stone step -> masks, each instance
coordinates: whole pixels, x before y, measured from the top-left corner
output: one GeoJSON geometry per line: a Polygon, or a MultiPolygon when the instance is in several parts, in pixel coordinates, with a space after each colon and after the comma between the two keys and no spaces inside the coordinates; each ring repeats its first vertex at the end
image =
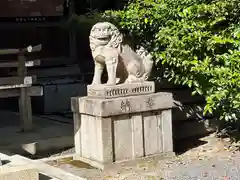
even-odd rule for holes
{"type": "Polygon", "coordinates": [[[0,180],[39,180],[39,175],[38,170],[33,167],[29,165],[19,166],[15,166],[13,167],[7,164],[0,167],[0,180]]]}
{"type": "Polygon", "coordinates": [[[19,155],[14,155],[9,158],[11,166],[28,165],[35,168],[36,169],[43,175],[40,176],[46,176],[52,178],[51,180],[86,180],[86,179],[72,174],[72,173],[67,172],[59,168],[51,166],[42,162],[38,160],[32,160],[19,155]]]}

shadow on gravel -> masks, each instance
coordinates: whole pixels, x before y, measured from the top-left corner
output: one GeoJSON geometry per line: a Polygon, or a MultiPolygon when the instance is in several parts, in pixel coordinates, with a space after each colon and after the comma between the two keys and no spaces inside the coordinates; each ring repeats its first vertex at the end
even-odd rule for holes
{"type": "Polygon", "coordinates": [[[182,140],[179,141],[179,140],[174,143],[175,144],[174,148],[174,152],[178,155],[180,155],[191,149],[196,148],[207,143],[207,141],[203,141],[199,139],[203,137],[202,136],[200,137],[195,137],[189,138],[182,140]]]}
{"type": "MultiPolygon", "coordinates": [[[[22,152],[24,153],[20,153],[17,151],[13,151],[15,150],[9,151],[13,154],[18,154],[30,159],[34,160],[38,159],[47,158],[53,155],[62,155],[62,152],[67,151],[71,151],[69,150],[73,149],[73,147],[68,147],[59,149],[54,149],[47,151],[40,151],[35,154],[31,154],[26,152],[27,153],[22,152]]],[[[73,152],[68,152],[71,153],[75,153],[73,152]]]]}

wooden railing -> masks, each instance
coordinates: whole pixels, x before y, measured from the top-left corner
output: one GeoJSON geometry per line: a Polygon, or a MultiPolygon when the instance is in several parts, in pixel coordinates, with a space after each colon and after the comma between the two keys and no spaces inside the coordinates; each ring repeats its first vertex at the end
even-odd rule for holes
{"type": "Polygon", "coordinates": [[[43,96],[43,91],[42,87],[36,86],[32,86],[36,81],[36,76],[27,76],[27,68],[36,66],[40,65],[40,60],[27,61],[26,56],[27,54],[41,51],[42,47],[40,44],[36,46],[29,46],[25,48],[21,49],[0,49],[0,71],[4,68],[16,68],[17,71],[16,76],[0,77],[0,98],[15,97],[19,97],[19,107],[21,127],[21,131],[28,131],[33,129],[32,113],[31,100],[31,96],[43,96]],[[16,61],[1,59],[1,55],[12,55],[16,56],[16,61]]]}

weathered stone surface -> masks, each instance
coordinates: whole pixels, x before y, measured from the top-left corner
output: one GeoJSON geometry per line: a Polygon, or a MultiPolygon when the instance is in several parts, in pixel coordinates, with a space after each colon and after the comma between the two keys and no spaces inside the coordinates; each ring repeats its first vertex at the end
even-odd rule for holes
{"type": "Polygon", "coordinates": [[[88,96],[93,97],[98,97],[108,99],[116,98],[117,97],[134,96],[139,95],[150,94],[155,92],[155,83],[152,81],[143,81],[145,82],[138,83],[122,84],[110,86],[108,85],[90,85],[87,87],[88,91],[88,96]]]}
{"type": "Polygon", "coordinates": [[[71,99],[72,109],[73,113],[74,112],[96,116],[105,117],[125,114],[142,112],[160,110],[168,109],[172,108],[173,104],[173,100],[172,95],[171,93],[152,93],[152,94],[137,96],[121,97],[113,99],[104,99],[89,97],[76,97],[71,99]]]}
{"type": "Polygon", "coordinates": [[[103,169],[111,163],[125,161],[129,161],[146,156],[172,154],[173,150],[172,133],[172,119],[171,108],[173,105],[172,93],[153,93],[148,95],[122,97],[111,99],[103,99],[90,97],[78,98],[72,98],[72,109],[74,113],[75,140],[76,154],[75,159],[83,161],[90,164],[95,167],[103,169]]]}
{"type": "Polygon", "coordinates": [[[19,166],[13,167],[5,166],[1,166],[0,169],[0,180],[38,180],[39,178],[39,174],[37,170],[33,168],[31,168],[27,166],[19,166]]]}
{"type": "Polygon", "coordinates": [[[97,168],[103,169],[110,164],[115,162],[130,161],[141,157],[170,154],[173,152],[172,131],[171,110],[163,111],[159,110],[154,112],[148,112],[138,113],[108,117],[99,117],[88,115],[83,115],[74,121],[80,123],[82,128],[75,132],[75,137],[76,152],[75,159],[83,161],[97,168]]]}
{"type": "Polygon", "coordinates": [[[101,78],[105,64],[107,70],[108,76],[108,80],[107,84],[114,85],[117,83],[117,77],[120,83],[127,82],[127,83],[140,82],[148,80],[152,70],[153,64],[152,56],[142,47],[135,52],[132,48],[123,41],[123,37],[117,27],[112,24],[108,22],[99,22],[92,27],[90,34],[90,46],[95,65],[94,76],[92,84],[101,84],[101,78]]]}

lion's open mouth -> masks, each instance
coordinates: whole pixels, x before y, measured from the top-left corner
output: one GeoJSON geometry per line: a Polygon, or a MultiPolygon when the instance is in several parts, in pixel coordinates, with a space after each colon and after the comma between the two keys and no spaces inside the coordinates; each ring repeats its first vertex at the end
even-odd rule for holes
{"type": "Polygon", "coordinates": [[[110,41],[110,37],[108,36],[106,37],[98,37],[97,39],[100,41],[110,41]]]}

